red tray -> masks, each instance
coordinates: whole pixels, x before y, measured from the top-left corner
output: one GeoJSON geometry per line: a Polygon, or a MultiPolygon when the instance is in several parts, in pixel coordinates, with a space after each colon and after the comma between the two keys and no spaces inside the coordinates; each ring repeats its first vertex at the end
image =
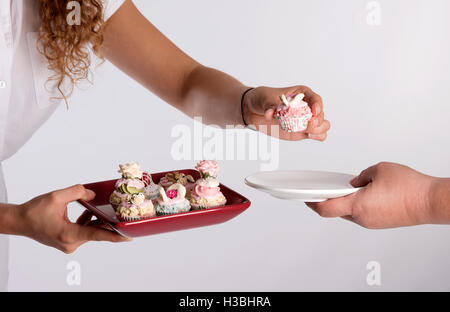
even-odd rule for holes
{"type": "MultiPolygon", "coordinates": [[[[156,217],[149,219],[139,221],[127,222],[121,222],[115,215],[113,207],[109,204],[109,198],[114,189],[117,179],[106,181],[87,184],[83,185],[96,193],[95,199],[89,202],[79,199],[79,203],[92,213],[99,219],[110,225],[112,229],[124,236],[131,237],[137,237],[186,229],[217,224],[225,222],[235,217],[243,212],[250,206],[251,202],[246,198],[229,188],[221,184],[221,190],[227,200],[227,205],[204,210],[193,211],[172,215],[156,217]]],[[[191,175],[197,180],[201,174],[195,170],[187,169],[185,170],[175,170],[187,175],[191,175]]],[[[170,172],[152,173],[152,178],[155,183],[159,183],[160,178],[170,172]]]]}

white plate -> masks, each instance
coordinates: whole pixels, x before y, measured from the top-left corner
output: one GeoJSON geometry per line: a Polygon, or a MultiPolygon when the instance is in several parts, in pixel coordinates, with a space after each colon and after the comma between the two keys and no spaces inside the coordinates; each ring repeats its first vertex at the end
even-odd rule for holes
{"type": "Polygon", "coordinates": [[[261,191],[265,192],[277,198],[305,202],[321,202],[329,199],[341,197],[351,194],[359,190],[359,188],[354,188],[349,183],[355,176],[347,174],[321,171],[270,171],[266,172],[260,172],[250,176],[245,179],[246,184],[261,191]]]}

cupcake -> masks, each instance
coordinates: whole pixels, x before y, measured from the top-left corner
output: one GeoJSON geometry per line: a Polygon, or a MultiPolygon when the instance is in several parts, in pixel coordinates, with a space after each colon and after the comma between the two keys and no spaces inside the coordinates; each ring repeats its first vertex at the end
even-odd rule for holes
{"type": "Polygon", "coordinates": [[[166,190],[172,185],[175,183],[179,183],[186,187],[186,198],[190,198],[190,194],[195,183],[195,179],[190,175],[187,175],[183,173],[177,172],[172,172],[174,173],[169,173],[167,174],[160,180],[159,185],[163,187],[166,190]]]}
{"type": "Polygon", "coordinates": [[[119,171],[122,175],[121,179],[117,180],[114,192],[111,194],[110,199],[111,204],[118,205],[122,202],[126,202],[131,199],[131,195],[140,193],[144,192],[145,184],[142,180],[143,173],[138,163],[133,162],[128,164],[123,165],[119,165],[120,170],[119,171]]]}
{"type": "Polygon", "coordinates": [[[226,201],[225,197],[222,193],[220,189],[219,182],[216,178],[212,177],[206,177],[208,178],[203,178],[196,181],[196,184],[192,192],[192,195],[190,201],[193,210],[206,209],[225,205],[226,201]]]}
{"type": "Polygon", "coordinates": [[[219,166],[216,161],[208,160],[203,160],[197,164],[195,168],[200,172],[202,178],[214,177],[215,178],[217,177],[219,169],[219,166]]]}
{"type": "Polygon", "coordinates": [[[308,104],[303,101],[305,95],[301,93],[295,96],[291,96],[287,98],[284,94],[280,97],[283,103],[277,109],[274,116],[278,121],[282,129],[287,132],[298,132],[306,130],[309,122],[313,116],[310,108],[308,104]]]}
{"type": "Polygon", "coordinates": [[[168,215],[180,213],[189,211],[191,207],[189,201],[185,198],[186,194],[186,188],[182,184],[178,183],[174,183],[165,191],[163,187],[159,187],[160,195],[156,202],[156,211],[158,215],[168,215]]]}
{"type": "Polygon", "coordinates": [[[146,172],[144,172],[142,178],[142,180],[144,183],[145,184],[144,193],[147,199],[154,200],[156,200],[158,198],[159,194],[159,189],[158,185],[154,183],[152,178],[151,175],[146,172]]]}
{"type": "Polygon", "coordinates": [[[132,221],[136,221],[150,218],[155,217],[156,213],[154,206],[151,200],[146,199],[144,193],[132,194],[129,201],[124,201],[120,203],[116,211],[116,214],[119,220],[128,222],[132,221]]]}

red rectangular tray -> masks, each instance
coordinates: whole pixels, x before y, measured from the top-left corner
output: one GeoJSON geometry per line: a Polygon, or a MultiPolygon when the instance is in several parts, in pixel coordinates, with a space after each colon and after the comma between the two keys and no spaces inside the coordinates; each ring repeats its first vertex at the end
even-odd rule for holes
{"type": "MultiPolygon", "coordinates": [[[[193,211],[172,215],[156,217],[144,220],[131,222],[120,222],[115,215],[113,207],[109,204],[109,198],[114,189],[117,179],[113,180],[87,184],[83,185],[96,193],[95,199],[89,202],[82,200],[77,201],[82,205],[99,219],[110,225],[112,229],[124,236],[131,237],[137,237],[186,229],[217,224],[225,222],[237,216],[247,209],[251,203],[248,199],[229,188],[221,184],[221,190],[227,200],[227,205],[204,210],[193,211]]],[[[172,172],[178,171],[187,175],[192,175],[196,180],[201,176],[197,170],[186,169],[182,170],[169,171],[172,172]]],[[[155,183],[159,183],[160,178],[170,172],[157,173],[151,174],[152,178],[155,183]]]]}

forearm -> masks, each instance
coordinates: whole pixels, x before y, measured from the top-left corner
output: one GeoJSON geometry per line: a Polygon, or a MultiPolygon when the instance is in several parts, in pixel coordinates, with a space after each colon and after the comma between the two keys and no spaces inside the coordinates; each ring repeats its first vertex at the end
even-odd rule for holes
{"type": "Polygon", "coordinates": [[[445,179],[441,178],[437,178],[433,183],[431,187],[430,196],[430,207],[433,217],[433,223],[440,224],[450,224],[450,178],[445,179]]]}
{"type": "Polygon", "coordinates": [[[241,110],[241,99],[243,92],[249,88],[234,78],[224,73],[217,70],[199,65],[186,77],[182,92],[181,100],[177,107],[191,118],[197,117],[201,117],[204,124],[214,124],[223,128],[227,125],[243,125],[241,110]]]}
{"type": "Polygon", "coordinates": [[[0,234],[16,235],[20,234],[19,233],[19,225],[20,221],[19,212],[17,205],[7,204],[2,203],[0,206],[0,234]]]}
{"type": "Polygon", "coordinates": [[[138,11],[131,1],[127,1],[108,22],[105,28],[103,45],[101,51],[106,58],[131,77],[165,101],[191,117],[201,116],[204,123],[218,125],[223,127],[228,124],[242,124],[240,104],[240,99],[246,87],[234,78],[215,69],[204,67],[187,55],[160,32],[138,11]]]}

